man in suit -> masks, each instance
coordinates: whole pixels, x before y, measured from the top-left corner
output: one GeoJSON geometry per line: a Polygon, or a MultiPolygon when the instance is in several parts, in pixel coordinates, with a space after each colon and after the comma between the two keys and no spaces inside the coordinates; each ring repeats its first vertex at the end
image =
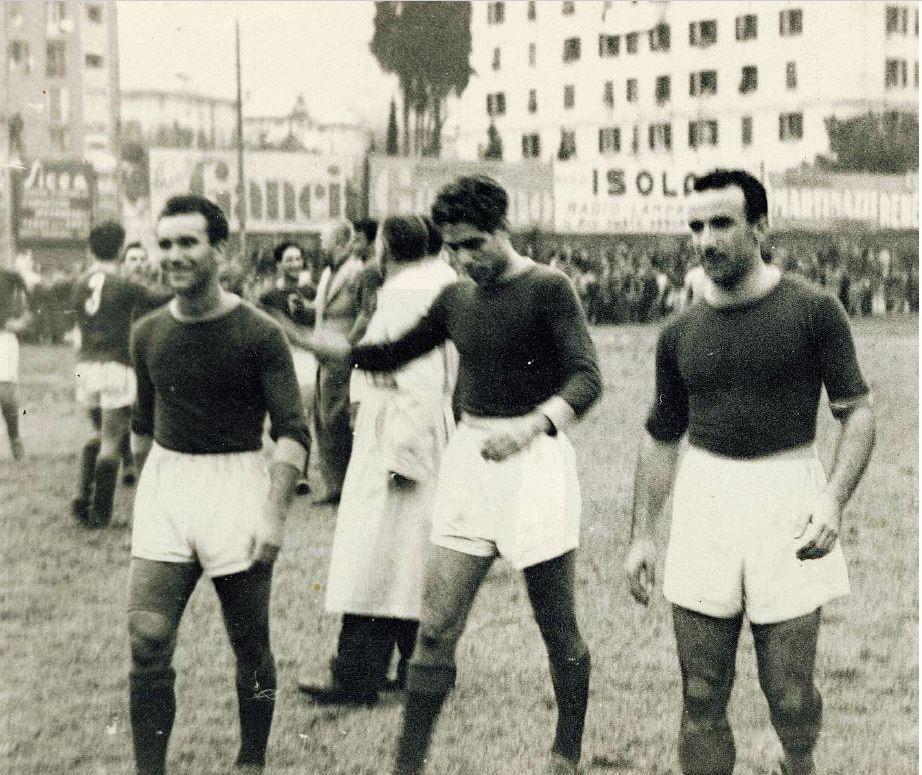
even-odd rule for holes
{"type": "MultiPolygon", "coordinates": [[[[349,390],[351,371],[349,364],[330,361],[319,363],[313,405],[313,419],[323,487],[314,504],[338,504],[351,452],[352,436],[350,427],[349,390]]],[[[358,321],[360,276],[365,264],[353,251],[354,231],[348,220],[329,225],[322,235],[322,248],[329,261],[320,278],[317,291],[315,331],[337,333],[346,336],[350,342],[357,342],[362,335],[364,326],[358,321]]]]}

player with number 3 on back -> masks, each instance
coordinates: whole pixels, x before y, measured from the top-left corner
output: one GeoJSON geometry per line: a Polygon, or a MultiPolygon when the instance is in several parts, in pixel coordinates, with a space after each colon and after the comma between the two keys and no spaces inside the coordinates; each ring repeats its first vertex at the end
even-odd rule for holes
{"type": "Polygon", "coordinates": [[[129,334],[132,321],[138,314],[166,302],[171,294],[158,294],[131,280],[121,276],[117,260],[125,237],[124,229],[116,222],[103,222],[92,229],[89,239],[93,262],[74,287],[72,303],[80,333],[80,348],[75,373],[77,399],[88,409],[92,427],[91,435],[81,449],[78,489],[72,502],[72,513],[77,521],[89,527],[104,527],[110,522],[121,453],[120,446],[128,432],[131,406],[135,398],[136,384],[129,357],[129,334]]]}

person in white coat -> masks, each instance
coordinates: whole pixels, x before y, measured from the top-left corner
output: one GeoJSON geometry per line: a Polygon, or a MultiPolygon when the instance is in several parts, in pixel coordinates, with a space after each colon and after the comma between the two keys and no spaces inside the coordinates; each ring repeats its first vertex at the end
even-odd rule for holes
{"type": "MultiPolygon", "coordinates": [[[[332,660],[332,682],[327,685],[299,684],[299,688],[318,704],[373,704],[384,686],[395,644],[401,655],[397,684],[401,685],[414,643],[420,615],[423,571],[428,548],[436,484],[442,453],[455,426],[451,400],[457,373],[457,354],[448,342],[392,372],[361,375],[366,381],[356,422],[353,450],[343,486],[327,583],[326,609],[343,615],[336,656],[332,660]]],[[[453,269],[440,257],[441,237],[437,227],[418,215],[387,218],[382,227],[378,248],[386,278],[378,293],[377,306],[362,342],[395,341],[422,318],[441,289],[458,279],[453,269]]]]}

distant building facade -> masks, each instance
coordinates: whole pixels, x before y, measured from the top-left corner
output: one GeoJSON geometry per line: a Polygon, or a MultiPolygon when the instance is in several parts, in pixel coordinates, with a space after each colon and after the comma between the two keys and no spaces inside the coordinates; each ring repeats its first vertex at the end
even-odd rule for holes
{"type": "Polygon", "coordinates": [[[573,160],[595,165],[627,164],[694,169],[731,163],[765,173],[795,167],[829,151],[824,119],[869,111],[918,110],[918,5],[910,2],[618,2],[614,1],[482,2],[472,6],[472,80],[462,98],[452,145],[460,158],[477,159],[486,148],[488,127],[494,123],[502,141],[505,159],[573,160]]]}

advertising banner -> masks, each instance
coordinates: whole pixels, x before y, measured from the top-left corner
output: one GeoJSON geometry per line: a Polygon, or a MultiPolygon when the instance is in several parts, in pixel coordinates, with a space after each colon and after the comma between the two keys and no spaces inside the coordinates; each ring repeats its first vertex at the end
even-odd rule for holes
{"type": "Polygon", "coordinates": [[[572,162],[554,164],[555,230],[560,233],[648,233],[661,234],[684,233],[687,229],[684,211],[684,196],[694,180],[692,170],[634,161],[623,164],[583,164],[572,162]]]}
{"type": "Polygon", "coordinates": [[[535,162],[508,163],[484,161],[461,161],[415,158],[371,156],[369,163],[369,215],[373,218],[381,219],[390,215],[429,213],[436,195],[442,186],[463,175],[486,175],[495,179],[505,188],[509,196],[509,219],[511,228],[518,231],[530,228],[554,229],[553,175],[551,165],[535,162]]]}
{"type": "Polygon", "coordinates": [[[93,167],[85,162],[35,159],[24,169],[14,169],[13,224],[17,244],[29,246],[53,245],[66,246],[86,244],[92,223],[96,181],[93,167]]]}
{"type": "MultiPolygon", "coordinates": [[[[302,153],[274,151],[246,151],[244,162],[246,198],[246,230],[251,233],[300,232],[319,231],[325,222],[345,216],[346,165],[341,160],[302,153]]],[[[152,148],[149,153],[150,211],[155,218],[169,197],[180,193],[196,193],[215,201],[227,214],[232,231],[239,231],[237,186],[238,180],[236,151],[216,151],[152,148]]]]}
{"type": "Polygon", "coordinates": [[[845,227],[873,230],[918,230],[918,175],[897,176],[819,173],[798,171],[779,174],[769,174],[767,182],[771,229],[778,231],[798,230],[831,231],[845,227]]]}

